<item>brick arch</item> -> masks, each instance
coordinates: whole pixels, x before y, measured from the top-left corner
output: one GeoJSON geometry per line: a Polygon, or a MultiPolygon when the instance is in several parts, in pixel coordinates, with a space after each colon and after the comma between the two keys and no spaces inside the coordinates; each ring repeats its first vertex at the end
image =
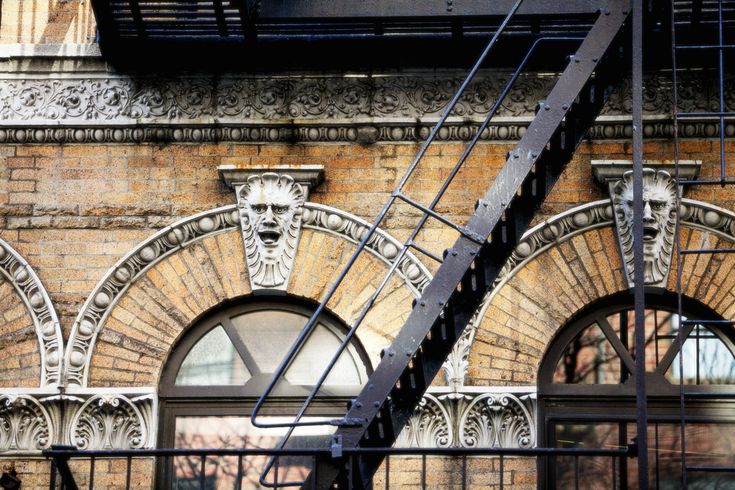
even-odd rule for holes
{"type": "MultiPolygon", "coordinates": [[[[602,298],[628,289],[609,208],[609,201],[600,201],[573,209],[534,228],[527,233],[488,300],[470,350],[467,384],[486,385],[535,384],[541,360],[557,331],[586,306],[602,298]]],[[[682,266],[682,294],[702,303],[725,318],[735,318],[735,258],[734,254],[714,255],[684,255],[682,266]]],[[[681,248],[731,248],[735,246],[735,213],[699,201],[683,200],[681,236],[681,248]]],[[[673,260],[666,290],[676,291],[676,264],[673,260]]]]}
{"type": "MultiPolygon", "coordinates": [[[[163,230],[144,242],[112,268],[87,300],[75,323],[66,353],[69,365],[67,383],[87,386],[155,386],[169,352],[185,329],[206,312],[226,302],[252,294],[245,259],[245,254],[236,208],[229,206],[188,218],[163,230]]],[[[366,223],[341,211],[307,202],[303,226],[287,294],[319,302],[356,248],[355,242],[366,223]]],[[[410,257],[398,267],[402,273],[390,280],[357,334],[375,365],[382,348],[388,346],[410,312],[413,299],[428,280],[428,272],[415,258],[410,257]]],[[[331,312],[349,324],[355,319],[389,268],[395,251],[395,241],[381,231],[345,280],[345,286],[327,305],[331,312]]]]}
{"type": "Polygon", "coordinates": [[[0,381],[0,387],[41,387],[59,384],[61,377],[61,360],[63,349],[63,340],[56,312],[42,283],[30,265],[7,243],[0,239],[0,352],[0,369],[5,375],[0,381]]]}

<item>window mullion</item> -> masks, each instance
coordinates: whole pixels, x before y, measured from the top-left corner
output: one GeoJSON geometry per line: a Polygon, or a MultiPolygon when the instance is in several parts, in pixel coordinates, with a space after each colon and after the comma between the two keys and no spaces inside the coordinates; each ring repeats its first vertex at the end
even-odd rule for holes
{"type": "Polygon", "coordinates": [[[224,317],[220,322],[233,345],[253,377],[263,374],[236,330],[229,317],[224,317]]]}
{"type": "Polygon", "coordinates": [[[681,349],[682,346],[689,336],[695,325],[693,324],[682,323],[680,318],[680,327],[683,331],[681,336],[675,337],[672,343],[669,347],[655,371],[657,373],[664,375],[670,366],[674,359],[681,349]],[[680,338],[682,342],[679,342],[680,338]]]}
{"type": "Polygon", "coordinates": [[[610,342],[611,344],[630,373],[635,373],[635,364],[633,359],[628,351],[623,344],[618,336],[614,331],[612,327],[606,319],[600,316],[595,319],[597,323],[610,342]]]}

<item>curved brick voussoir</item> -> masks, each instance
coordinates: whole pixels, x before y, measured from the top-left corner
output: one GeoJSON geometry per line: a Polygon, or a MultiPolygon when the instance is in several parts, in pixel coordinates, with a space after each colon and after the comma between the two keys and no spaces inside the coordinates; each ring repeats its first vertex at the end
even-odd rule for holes
{"type": "Polygon", "coordinates": [[[52,386],[61,383],[61,357],[63,350],[63,341],[57,315],[49,296],[38,277],[29,264],[7,243],[0,239],[0,348],[2,352],[0,367],[4,375],[0,383],[3,387],[37,387],[52,386]]]}
{"type": "MultiPolygon", "coordinates": [[[[516,249],[488,298],[469,351],[468,384],[487,385],[534,384],[540,362],[556,332],[580,310],[590,303],[628,288],[618,246],[610,201],[604,200],[577,207],[544,222],[530,230],[516,249]]],[[[686,255],[682,266],[683,294],[707,305],[725,318],[732,318],[735,313],[735,296],[731,292],[735,286],[735,257],[731,254],[686,255]]],[[[730,248],[735,246],[735,213],[703,202],[683,199],[681,213],[682,219],[681,248],[730,248]]],[[[666,289],[675,292],[676,273],[671,272],[666,289]]],[[[677,265],[674,259],[671,266],[674,271],[677,265]]]]}
{"type": "MultiPolygon", "coordinates": [[[[204,313],[227,301],[248,296],[251,292],[239,219],[235,206],[227,206],[185,219],[162,230],[143,242],[111,268],[87,300],[74,325],[66,354],[67,363],[66,378],[69,385],[92,386],[151,386],[157,383],[163,365],[171,349],[183,332],[204,313]]],[[[302,231],[287,294],[319,302],[332,284],[369,226],[366,222],[340,210],[306,202],[302,216],[302,231]]],[[[380,350],[390,343],[410,312],[413,300],[430,280],[430,273],[412,254],[405,254],[397,265],[396,272],[378,298],[357,334],[374,362],[378,362],[380,350]]],[[[366,250],[328,307],[348,325],[356,318],[398,256],[400,244],[384,232],[379,230],[368,242],[366,250]]]]}

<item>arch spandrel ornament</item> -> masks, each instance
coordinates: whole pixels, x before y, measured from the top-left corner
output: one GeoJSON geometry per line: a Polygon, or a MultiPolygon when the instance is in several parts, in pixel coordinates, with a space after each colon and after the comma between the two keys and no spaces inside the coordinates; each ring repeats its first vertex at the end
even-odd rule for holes
{"type": "Polygon", "coordinates": [[[33,328],[38,341],[38,350],[40,358],[40,372],[39,387],[53,386],[61,384],[62,370],[63,340],[57,315],[48,293],[32,268],[7,242],[0,240],[0,274],[13,288],[18,298],[22,301],[33,328]]]}
{"type": "MultiPolygon", "coordinates": [[[[66,352],[66,381],[71,386],[88,386],[96,343],[101,341],[107,345],[105,349],[129,347],[143,352],[156,350],[161,353],[161,359],[143,358],[146,370],[154,372],[178,334],[160,338],[145,337],[140,333],[146,330],[144,321],[135,328],[138,338],[127,338],[104,327],[108,324],[122,328],[125,316],[114,312],[125,306],[123,299],[132,294],[141,294],[141,298],[157,295],[155,303],[162,308],[161,315],[170,314],[163,305],[175,302],[174,294],[167,295],[167,277],[173,277],[175,271],[194,266],[195,262],[205,259],[194,257],[197,247],[216,252],[217,258],[190,277],[180,273],[175,279],[184,290],[194,290],[197,286],[184,284],[187,280],[212,283],[208,274],[221,275],[224,269],[239,269],[227,278],[228,282],[215,285],[219,292],[203,293],[196,305],[189,304],[191,312],[176,320],[179,332],[199,314],[227,299],[234,299],[231,293],[249,294],[250,287],[231,288],[233,282],[249,282],[250,263],[246,267],[245,253],[235,254],[234,249],[244,250],[242,245],[234,246],[236,237],[242,242],[240,212],[236,204],[205,212],[180,221],[162,230],[143,242],[111,268],[86,301],[74,324],[66,352]],[[142,293],[137,286],[144,283],[147,291],[142,293]]],[[[369,227],[368,223],[348,213],[327,206],[306,202],[300,212],[301,236],[318,235],[352,249],[360,241],[369,227]]],[[[396,268],[396,288],[406,291],[391,297],[390,301],[400,301],[409,310],[413,299],[431,279],[428,271],[412,254],[405,254],[396,268]]],[[[400,243],[379,229],[367,244],[368,260],[389,269],[397,257],[400,243]]],[[[114,382],[118,386],[139,386],[142,380],[133,376],[114,382]]],[[[376,331],[374,338],[386,344],[390,342],[390,333],[376,331]]],[[[122,360],[116,361],[111,357],[104,362],[135,363],[141,359],[124,359],[126,353],[121,350],[122,360]]],[[[339,265],[339,261],[330,264],[312,265],[312,269],[325,270],[339,265]]],[[[298,280],[294,276],[286,293],[294,293],[298,280]]],[[[301,273],[297,250],[293,276],[301,273]]],[[[323,256],[311,254],[303,260],[326,260],[323,256]]],[[[349,316],[341,308],[336,306],[335,314],[349,316]]],[[[366,282],[364,288],[373,288],[373,284],[366,282]]],[[[320,300],[315,289],[313,300],[320,300]]]]}
{"type": "MultiPolygon", "coordinates": [[[[468,377],[472,383],[533,384],[541,358],[555,332],[579,309],[601,297],[628,289],[627,275],[616,246],[617,236],[611,200],[601,200],[574,208],[541,223],[528,231],[507,262],[479,314],[479,327],[465,331],[467,337],[468,377]],[[504,380],[483,379],[483,373],[520,368],[526,374],[519,374],[523,379],[510,377],[504,380]],[[536,301],[529,297],[534,282],[543,285],[543,300],[536,301]],[[556,288],[562,289],[564,294],[549,294],[556,288]],[[517,358],[508,360],[509,352],[517,358]]],[[[728,242],[725,246],[732,247],[735,242],[735,213],[714,205],[690,199],[682,199],[680,211],[684,244],[689,239],[713,245],[720,241],[728,242]]],[[[722,301],[723,288],[712,288],[702,283],[704,276],[698,275],[696,280],[690,282],[684,294],[708,304],[727,319],[735,312],[735,305],[722,301]]],[[[714,273],[716,282],[735,286],[735,274],[729,256],[719,263],[710,257],[707,263],[695,264],[697,257],[685,256],[683,270],[708,269],[714,273]]],[[[674,275],[670,274],[662,287],[675,291],[674,275]]],[[[670,267],[677,267],[673,259],[670,267]]]]}

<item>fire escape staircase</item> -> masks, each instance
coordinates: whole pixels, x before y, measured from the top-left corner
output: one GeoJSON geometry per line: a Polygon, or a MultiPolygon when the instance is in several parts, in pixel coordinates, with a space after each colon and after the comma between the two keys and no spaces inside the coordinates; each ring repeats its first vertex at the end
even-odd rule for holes
{"type": "MultiPolygon", "coordinates": [[[[517,145],[508,155],[505,164],[465,225],[455,224],[435,210],[437,204],[493,117],[538,44],[542,42],[571,41],[568,37],[540,38],[531,47],[431,204],[425,206],[406,196],[403,188],[436,135],[505,28],[511,21],[523,0],[515,0],[512,8],[443,114],[372,226],[367,232],[341,274],[292,346],[254,410],[252,424],[261,427],[289,427],[281,448],[297,426],[324,425],[322,421],[305,421],[301,419],[342,352],[348,345],[372,304],[411,247],[440,262],[432,281],[427,285],[391,346],[383,351],[382,359],[343,418],[330,422],[338,427],[332,438],[331,457],[319,457],[306,480],[297,482],[274,482],[266,479],[274,464],[278,474],[278,460],[267,465],[260,483],[268,487],[300,486],[305,489],[368,488],[384,457],[378,449],[392,446],[494,282],[543,202],[593,123],[616,84],[627,71],[628,50],[626,33],[631,0],[612,0],[601,10],[585,38],[574,38],[578,47],[545,100],[538,103],[536,115],[517,145]],[[258,418],[258,413],[317,323],[318,318],[392,206],[399,201],[419,209],[424,215],[393,263],[388,274],[369,301],[292,422],[273,424],[258,418]],[[458,240],[440,259],[412,241],[430,217],[459,232],[458,240]]],[[[68,488],[74,488],[74,481],[64,458],[58,458],[58,467],[68,488]]]]}
{"type": "MultiPolygon", "coordinates": [[[[408,171],[358,250],[358,255],[393,202],[404,201],[425,213],[420,227],[429,216],[454,228],[460,235],[452,248],[448,249],[433,279],[416,302],[407,320],[390,347],[383,352],[381,361],[358,396],[353,400],[344,418],[332,423],[338,426],[332,440],[332,458],[318,459],[308,478],[302,482],[261,483],[274,487],[300,485],[304,488],[368,488],[384,456],[364,449],[391,447],[494,282],[534,216],[599,113],[615,85],[627,71],[626,26],[630,8],[630,0],[610,0],[580,44],[545,101],[539,102],[535,117],[514,150],[510,152],[502,169],[464,227],[457,225],[436,213],[433,207],[446,189],[446,183],[433,203],[426,207],[403,195],[402,189],[413,168],[408,171]]],[[[314,314],[274,378],[274,383],[288,366],[337,284],[314,314]]],[[[413,163],[418,162],[460,94],[456,95],[413,163]]],[[[472,77],[503,28],[503,24],[467,78],[472,77]]],[[[499,100],[460,161],[460,165],[499,105],[499,100]]],[[[257,414],[270,388],[261,399],[253,415],[254,424],[270,425],[257,421],[257,414]]],[[[290,428],[315,423],[299,421],[304,412],[303,408],[290,428]]],[[[364,314],[353,327],[343,345],[349,341],[364,314]]],[[[505,20],[510,21],[520,0],[505,20]]],[[[311,393],[316,393],[327,372],[311,393]]],[[[409,247],[414,233],[401,253],[409,247]]],[[[456,174],[456,166],[448,181],[456,174]]]]}

